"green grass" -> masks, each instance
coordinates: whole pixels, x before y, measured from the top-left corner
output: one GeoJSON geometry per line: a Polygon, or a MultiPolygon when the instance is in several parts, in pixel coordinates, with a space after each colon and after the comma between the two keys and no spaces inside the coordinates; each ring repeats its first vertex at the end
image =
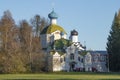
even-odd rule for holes
{"type": "Polygon", "coordinates": [[[33,80],[40,80],[41,78],[41,80],[45,79],[50,80],[73,80],[82,79],[87,80],[85,79],[91,80],[89,79],[93,80],[97,80],[95,79],[99,80],[97,79],[101,80],[102,79],[106,80],[107,78],[107,80],[111,79],[115,80],[116,79],[120,79],[120,74],[118,73],[94,73],[88,72],[90,73],[76,72],[77,73],[73,72],[68,73],[66,72],[57,72],[53,73],[47,73],[33,74],[1,74],[0,76],[0,80],[6,79],[17,80],[28,80],[26,79],[33,80]]]}

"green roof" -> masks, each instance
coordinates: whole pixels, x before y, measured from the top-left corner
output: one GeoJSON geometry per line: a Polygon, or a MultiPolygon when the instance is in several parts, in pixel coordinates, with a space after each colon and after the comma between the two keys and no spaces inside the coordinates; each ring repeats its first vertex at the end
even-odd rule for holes
{"type": "Polygon", "coordinates": [[[87,51],[81,51],[78,53],[82,56],[85,56],[87,53],[87,51]]]}
{"type": "Polygon", "coordinates": [[[58,40],[55,40],[53,44],[51,46],[55,48],[57,50],[65,50],[62,48],[70,46],[72,43],[71,41],[63,38],[62,38],[58,40]]]}
{"type": "Polygon", "coordinates": [[[50,45],[47,47],[51,47],[51,52],[50,50],[51,54],[55,54],[53,53],[57,52],[61,55],[65,54],[66,53],[65,48],[66,47],[70,46],[72,43],[71,41],[63,38],[62,38],[58,40],[56,40],[50,45]]]}
{"type": "Polygon", "coordinates": [[[41,34],[50,34],[56,31],[57,30],[58,30],[65,33],[66,34],[65,30],[61,27],[59,25],[53,24],[51,25],[50,25],[46,27],[42,30],[41,34]]]}

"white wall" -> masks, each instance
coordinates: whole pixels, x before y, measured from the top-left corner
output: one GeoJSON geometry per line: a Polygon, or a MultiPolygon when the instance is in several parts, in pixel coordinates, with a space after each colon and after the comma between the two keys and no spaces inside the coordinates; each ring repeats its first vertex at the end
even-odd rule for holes
{"type": "Polygon", "coordinates": [[[72,43],[73,42],[78,42],[78,36],[76,35],[75,35],[71,36],[72,43]]]}
{"type": "Polygon", "coordinates": [[[53,71],[61,71],[61,67],[60,56],[57,51],[56,53],[55,51],[55,54],[53,56],[53,71]]]}
{"type": "Polygon", "coordinates": [[[41,42],[42,48],[47,48],[50,43],[54,42],[54,41],[62,38],[66,39],[66,35],[67,36],[65,33],[62,37],[60,34],[60,31],[58,30],[50,34],[43,34],[39,37],[41,37],[41,42]]]}
{"type": "Polygon", "coordinates": [[[51,24],[57,24],[57,20],[55,19],[51,19],[51,24]]]}
{"type": "Polygon", "coordinates": [[[92,57],[90,53],[88,52],[85,56],[85,71],[92,71],[92,57]]]}

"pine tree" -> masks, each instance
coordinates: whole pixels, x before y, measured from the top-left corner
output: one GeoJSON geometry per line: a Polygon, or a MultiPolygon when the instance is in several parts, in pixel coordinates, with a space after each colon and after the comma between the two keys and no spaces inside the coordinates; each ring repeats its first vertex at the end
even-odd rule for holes
{"type": "Polygon", "coordinates": [[[120,9],[119,12],[115,14],[113,22],[111,27],[110,34],[108,37],[107,47],[107,51],[109,55],[109,67],[110,71],[112,71],[119,72],[120,70],[120,9]]]}

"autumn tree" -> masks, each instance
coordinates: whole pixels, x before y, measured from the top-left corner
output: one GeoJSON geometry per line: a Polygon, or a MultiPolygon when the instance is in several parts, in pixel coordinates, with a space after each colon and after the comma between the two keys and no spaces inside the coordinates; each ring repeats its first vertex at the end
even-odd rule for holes
{"type": "Polygon", "coordinates": [[[47,25],[47,20],[44,18],[42,18],[38,15],[36,15],[33,19],[32,17],[30,24],[28,21],[24,20],[20,21],[20,23],[16,25],[14,19],[13,20],[12,15],[8,9],[7,12],[6,10],[0,20],[0,73],[15,73],[32,72],[38,72],[45,71],[46,63],[46,54],[42,51],[40,43],[40,33],[44,27],[45,26],[47,25]]]}
{"type": "Polygon", "coordinates": [[[40,15],[36,15],[32,18],[31,18],[30,22],[33,29],[33,36],[34,34],[33,43],[34,41],[33,46],[33,51],[39,51],[41,49],[40,38],[40,33],[43,29],[44,27],[48,25],[48,20],[47,20],[43,17],[40,16],[40,15]]]}
{"type": "Polygon", "coordinates": [[[26,20],[24,20],[20,22],[20,36],[19,34],[21,46],[22,50],[26,52],[30,52],[32,47],[31,48],[32,38],[32,28],[26,20]]]}
{"type": "Polygon", "coordinates": [[[8,10],[6,11],[5,11],[0,22],[0,29],[1,35],[1,39],[2,45],[1,43],[2,47],[1,45],[2,49],[3,50],[7,52],[9,51],[7,50],[11,48],[11,45],[13,43],[11,43],[14,37],[12,34],[14,32],[15,24],[15,23],[9,10],[8,10]],[[10,42],[11,44],[9,44],[10,42]]]}
{"type": "Polygon", "coordinates": [[[34,32],[35,36],[39,37],[40,35],[40,33],[43,29],[48,23],[46,19],[45,18],[40,16],[41,15],[35,15],[32,19],[31,17],[30,23],[31,21],[31,24],[33,27],[34,32]]]}
{"type": "Polygon", "coordinates": [[[44,51],[38,51],[40,52],[36,52],[32,54],[32,69],[31,67],[32,72],[36,72],[34,73],[38,72],[41,72],[46,71],[46,55],[44,51]]]}
{"type": "Polygon", "coordinates": [[[32,28],[32,24],[31,26],[26,20],[24,20],[20,22],[20,37],[21,49],[24,56],[23,62],[25,62],[27,71],[34,72],[40,72],[44,69],[43,68],[45,61],[45,57],[44,59],[45,56],[41,49],[40,44],[40,42],[39,37],[35,36],[34,36],[32,28]]]}
{"type": "Polygon", "coordinates": [[[1,57],[0,62],[0,72],[3,73],[13,73],[24,72],[25,70],[24,66],[20,58],[18,50],[19,50],[18,37],[18,29],[15,24],[14,19],[13,19],[11,14],[10,11],[6,10],[8,11],[5,11],[0,21],[0,34],[1,32],[0,37],[1,44],[0,53],[0,59],[1,57]]]}
{"type": "Polygon", "coordinates": [[[32,45],[32,28],[29,23],[25,20],[23,20],[20,22],[19,33],[20,44],[21,48],[21,52],[24,56],[23,60],[24,64],[30,64],[26,67],[30,67],[28,69],[28,71],[30,71],[31,65],[30,66],[31,61],[31,57],[32,45]]]}
{"type": "Polygon", "coordinates": [[[39,72],[47,70],[46,69],[46,55],[44,51],[42,51],[40,41],[40,33],[43,29],[44,27],[48,25],[48,20],[47,20],[43,17],[42,17],[39,15],[35,15],[30,21],[31,25],[33,29],[33,34],[34,34],[33,38],[33,42],[32,43],[33,49],[32,50],[34,54],[32,54],[32,69],[31,67],[32,71],[33,72],[39,72]]]}

